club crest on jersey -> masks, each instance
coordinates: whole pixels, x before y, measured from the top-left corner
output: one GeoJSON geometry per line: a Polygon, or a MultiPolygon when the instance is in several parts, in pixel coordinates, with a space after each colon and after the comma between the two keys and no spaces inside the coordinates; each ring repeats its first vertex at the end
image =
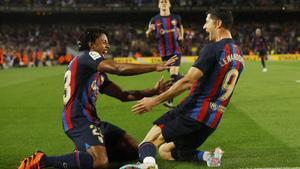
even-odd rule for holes
{"type": "Polygon", "coordinates": [[[216,111],[218,109],[218,105],[215,103],[211,102],[210,105],[211,110],[216,111]]]}
{"type": "Polygon", "coordinates": [[[172,20],[171,23],[172,25],[176,25],[176,20],[172,20]]]}
{"type": "Polygon", "coordinates": [[[94,51],[90,51],[89,54],[93,60],[97,60],[95,59],[101,58],[101,56],[98,52],[94,51]]]}

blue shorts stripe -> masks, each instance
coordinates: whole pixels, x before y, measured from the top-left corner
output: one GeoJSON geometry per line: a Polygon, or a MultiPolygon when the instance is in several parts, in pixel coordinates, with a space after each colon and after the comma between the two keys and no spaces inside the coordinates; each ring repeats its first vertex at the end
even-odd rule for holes
{"type": "Polygon", "coordinates": [[[92,122],[92,120],[87,112],[85,108],[87,105],[85,104],[88,104],[88,98],[87,94],[86,89],[83,91],[82,98],[82,103],[84,104],[83,107],[84,107],[82,111],[83,111],[83,113],[90,122],[92,122]]]}
{"type": "Polygon", "coordinates": [[[65,108],[62,114],[62,119],[64,131],[67,131],[69,129],[66,121],[66,110],[65,108]]]}

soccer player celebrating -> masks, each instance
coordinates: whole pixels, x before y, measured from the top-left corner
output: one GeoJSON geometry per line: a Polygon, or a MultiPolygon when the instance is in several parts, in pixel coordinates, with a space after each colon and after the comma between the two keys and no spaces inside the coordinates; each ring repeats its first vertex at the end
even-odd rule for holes
{"type": "Polygon", "coordinates": [[[72,153],[60,156],[47,156],[39,150],[30,157],[24,159],[21,163],[19,169],[33,169],[49,167],[64,169],[68,168],[71,169],[104,169],[110,166],[108,162],[127,160],[133,160],[138,158],[138,146],[136,141],[128,134],[123,130],[109,123],[101,121],[96,112],[96,102],[99,92],[116,98],[123,101],[137,100],[147,96],[152,96],[166,89],[168,83],[161,80],[156,84],[155,88],[138,91],[124,91],[116,84],[110,81],[105,73],[115,74],[124,76],[135,75],[155,71],[160,71],[167,70],[172,63],[177,59],[173,57],[168,62],[161,64],[149,64],[145,65],[131,64],[120,64],[113,61],[104,59],[104,55],[108,52],[109,46],[108,40],[105,32],[100,29],[90,29],[85,32],[81,39],[79,47],[80,52],[79,56],[74,58],[68,66],[65,74],[64,95],[64,109],[62,115],[63,128],[67,136],[73,141],[76,146],[76,151],[72,153]]]}
{"type": "Polygon", "coordinates": [[[265,72],[267,72],[267,70],[266,66],[265,61],[267,58],[267,46],[266,41],[262,35],[262,32],[260,28],[257,28],[255,31],[255,36],[252,41],[252,45],[255,53],[257,53],[261,60],[261,62],[263,69],[262,71],[265,72]]]}
{"type": "MultiPolygon", "coordinates": [[[[163,61],[169,60],[172,56],[176,56],[178,58],[175,63],[171,66],[169,71],[171,78],[174,84],[179,78],[179,70],[181,55],[181,51],[179,41],[183,41],[184,31],[181,21],[181,17],[179,15],[171,14],[170,9],[171,5],[169,0],[159,0],[158,4],[159,10],[160,8],[160,13],[153,17],[150,21],[148,29],[146,32],[146,36],[149,37],[153,33],[158,45],[157,46],[158,50],[163,61]]],[[[172,99],[171,99],[164,103],[165,107],[173,108],[173,103],[172,99]]]]}
{"type": "Polygon", "coordinates": [[[186,75],[166,91],[158,96],[151,98],[145,98],[138,102],[132,109],[134,113],[141,114],[149,111],[155,106],[184,92],[185,90],[190,89],[190,94],[178,107],[166,113],[155,121],[153,126],[139,146],[139,158],[144,163],[139,165],[157,167],[154,159],[157,147],[162,159],[168,160],[191,161],[206,161],[209,166],[220,166],[223,152],[220,148],[216,148],[214,152],[206,151],[198,151],[197,148],[202,145],[209,136],[214,132],[218,125],[229,102],[233,92],[244,66],[244,60],[240,49],[233,40],[231,34],[230,29],[233,22],[233,17],[231,11],[221,8],[217,8],[208,11],[205,24],[203,28],[208,34],[210,43],[203,47],[199,56],[186,75]]]}

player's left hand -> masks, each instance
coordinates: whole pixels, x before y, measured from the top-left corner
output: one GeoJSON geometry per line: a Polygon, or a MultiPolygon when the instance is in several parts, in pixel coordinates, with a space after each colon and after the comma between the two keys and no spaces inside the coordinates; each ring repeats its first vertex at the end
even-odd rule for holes
{"type": "Polygon", "coordinates": [[[156,71],[160,72],[161,71],[169,69],[171,65],[173,65],[178,58],[177,59],[177,55],[175,55],[168,60],[169,61],[164,62],[161,64],[160,64],[156,67],[156,71]]]}
{"type": "Polygon", "coordinates": [[[143,113],[151,111],[153,107],[157,105],[155,102],[154,98],[146,97],[141,100],[137,102],[137,104],[132,107],[132,112],[134,112],[136,114],[143,114],[143,113]]]}
{"type": "Polygon", "coordinates": [[[154,87],[154,88],[158,95],[159,94],[160,94],[167,90],[172,86],[172,81],[170,80],[166,80],[165,82],[163,75],[160,80],[156,82],[155,86],[154,87]]]}

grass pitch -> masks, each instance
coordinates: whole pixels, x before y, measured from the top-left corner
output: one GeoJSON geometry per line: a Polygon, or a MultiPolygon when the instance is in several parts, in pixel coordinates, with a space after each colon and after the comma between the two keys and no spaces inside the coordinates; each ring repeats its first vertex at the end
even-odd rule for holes
{"type": "MultiPolygon", "coordinates": [[[[276,167],[300,167],[300,83],[296,81],[300,79],[300,62],[294,62],[267,62],[268,72],[262,74],[260,62],[246,62],[246,67],[237,86],[228,108],[217,130],[199,149],[210,150],[220,145],[225,151],[221,168],[253,168],[276,167]]],[[[59,155],[71,152],[74,147],[71,141],[67,138],[62,129],[61,114],[63,106],[62,96],[63,92],[63,79],[65,67],[60,66],[49,68],[13,69],[0,71],[0,149],[0,169],[16,169],[20,160],[37,150],[41,150],[50,155],[59,155]]],[[[152,121],[165,112],[166,108],[159,106],[149,113],[138,116],[130,112],[130,107],[136,102],[123,103],[107,96],[100,95],[97,106],[99,116],[104,120],[109,121],[125,129],[140,141],[151,127],[152,121]]],[[[141,89],[153,86],[156,80],[160,79],[161,73],[152,73],[133,77],[125,77],[109,76],[111,80],[117,83],[125,89],[141,89]]],[[[196,164],[177,162],[157,161],[161,169],[192,169],[207,168],[205,164],[196,164]]],[[[190,65],[183,65],[181,70],[182,74],[187,71],[190,65]]],[[[164,77],[168,77],[166,72],[164,77]]]]}

